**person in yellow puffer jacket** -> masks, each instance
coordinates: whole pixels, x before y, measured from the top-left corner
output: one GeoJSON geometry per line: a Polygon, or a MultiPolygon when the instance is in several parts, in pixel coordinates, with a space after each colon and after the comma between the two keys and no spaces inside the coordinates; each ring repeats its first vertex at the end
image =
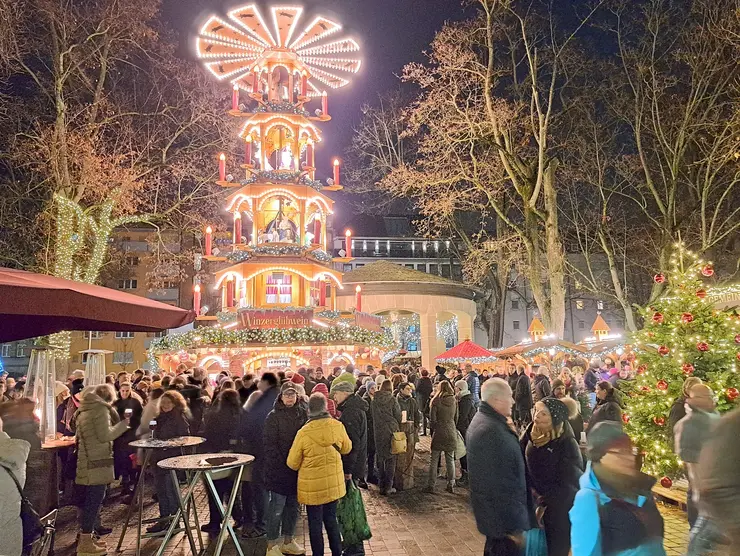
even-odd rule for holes
{"type": "Polygon", "coordinates": [[[337,501],[346,494],[345,477],[341,457],[351,452],[352,444],[342,422],[331,418],[327,410],[326,398],[320,392],[309,397],[308,412],[308,422],[298,431],[288,456],[287,465],[298,473],[297,497],[299,503],[306,505],[309,528],[310,543],[314,556],[324,556],[323,525],[326,529],[332,556],[341,556],[342,544],[336,515],[337,501]]]}

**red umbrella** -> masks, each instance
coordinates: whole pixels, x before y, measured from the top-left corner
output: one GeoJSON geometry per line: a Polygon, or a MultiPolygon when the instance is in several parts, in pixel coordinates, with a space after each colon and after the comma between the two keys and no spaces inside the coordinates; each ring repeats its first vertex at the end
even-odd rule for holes
{"type": "Polygon", "coordinates": [[[491,362],[497,359],[492,352],[476,344],[467,338],[466,340],[435,358],[438,362],[448,362],[457,363],[474,360],[480,362],[491,362]]]}
{"type": "Polygon", "coordinates": [[[99,286],[59,278],[51,276],[4,268],[0,268],[0,343],[45,335],[66,330],[151,332],[180,327],[193,321],[196,313],[142,297],[99,286]]]}

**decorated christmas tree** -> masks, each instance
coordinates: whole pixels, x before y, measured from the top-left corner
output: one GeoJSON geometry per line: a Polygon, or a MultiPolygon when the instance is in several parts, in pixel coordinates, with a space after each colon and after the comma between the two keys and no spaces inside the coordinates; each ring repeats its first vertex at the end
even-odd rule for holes
{"type": "Polygon", "coordinates": [[[731,409],[739,395],[740,377],[737,372],[740,365],[740,319],[735,311],[715,309],[716,293],[707,282],[714,273],[712,265],[700,259],[682,244],[678,244],[670,262],[669,276],[659,274],[654,277],[655,282],[666,284],[665,294],[643,311],[644,328],[635,334],[633,340],[637,355],[635,363],[637,375],[630,393],[623,418],[626,430],[644,454],[643,471],[660,478],[663,487],[670,487],[673,479],[686,475],[679,459],[674,453],[668,417],[673,402],[682,395],[682,384],[688,376],[698,377],[715,391],[718,410],[722,412],[731,409]]]}

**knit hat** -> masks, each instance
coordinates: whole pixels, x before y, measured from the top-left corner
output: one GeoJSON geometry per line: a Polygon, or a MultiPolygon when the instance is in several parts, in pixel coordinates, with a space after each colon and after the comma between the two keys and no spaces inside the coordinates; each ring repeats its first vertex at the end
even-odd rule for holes
{"type": "Polygon", "coordinates": [[[624,447],[628,448],[632,446],[629,436],[623,432],[621,424],[613,421],[604,421],[596,424],[589,432],[587,438],[587,452],[588,458],[593,462],[599,462],[606,453],[615,448],[624,447]]]}
{"type": "Polygon", "coordinates": [[[55,381],[55,396],[58,396],[64,393],[68,393],[69,391],[68,387],[63,383],[60,381],[55,381]]]}
{"type": "Polygon", "coordinates": [[[568,420],[568,410],[566,405],[558,399],[552,397],[548,397],[541,400],[543,404],[547,407],[551,415],[553,428],[557,427],[568,420]]]}
{"type": "Polygon", "coordinates": [[[303,384],[305,383],[305,379],[301,374],[297,373],[296,373],[290,378],[290,382],[294,383],[295,384],[303,384]]]}
{"type": "Polygon", "coordinates": [[[354,393],[354,386],[345,381],[335,381],[332,386],[330,391],[331,393],[340,392],[354,393]]]}
{"type": "Polygon", "coordinates": [[[295,384],[291,382],[285,382],[281,387],[281,394],[284,394],[288,392],[293,392],[291,393],[297,394],[297,391],[295,387],[295,384]]]}
{"type": "Polygon", "coordinates": [[[468,385],[466,381],[464,380],[459,380],[455,383],[455,387],[460,390],[460,395],[462,396],[470,393],[468,385]]]}
{"type": "Polygon", "coordinates": [[[551,386],[552,391],[554,391],[558,388],[565,388],[565,384],[564,383],[561,379],[557,378],[552,381],[551,386]]]}
{"type": "Polygon", "coordinates": [[[84,388],[84,380],[81,378],[73,380],[73,381],[71,385],[71,395],[75,395],[80,393],[84,388]]]}
{"type": "Polygon", "coordinates": [[[327,401],[325,397],[320,393],[314,393],[309,397],[308,406],[308,418],[317,417],[322,414],[327,413],[327,401]]]}
{"type": "Polygon", "coordinates": [[[365,383],[366,391],[370,391],[371,388],[377,388],[377,383],[371,380],[370,380],[365,383]]]}

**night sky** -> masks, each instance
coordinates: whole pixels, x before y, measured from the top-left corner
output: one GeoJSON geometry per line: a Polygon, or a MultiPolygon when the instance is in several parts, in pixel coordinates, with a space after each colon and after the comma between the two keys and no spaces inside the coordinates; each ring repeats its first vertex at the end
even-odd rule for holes
{"type": "MultiPolygon", "coordinates": [[[[343,154],[347,145],[351,140],[352,130],[361,117],[360,107],[363,103],[372,102],[382,93],[401,86],[398,76],[406,62],[423,60],[423,52],[445,21],[464,18],[465,13],[459,0],[309,0],[285,1],[275,0],[271,2],[256,2],[264,8],[279,2],[284,5],[303,5],[307,11],[302,18],[306,23],[312,13],[322,14],[341,22],[345,28],[341,36],[352,36],[360,43],[363,63],[360,73],[352,77],[352,84],[329,95],[329,112],[333,117],[332,121],[322,125],[323,141],[317,152],[317,164],[320,175],[328,175],[332,158],[343,154]]],[[[194,58],[193,39],[199,28],[210,13],[225,15],[229,9],[250,3],[250,0],[227,2],[220,0],[164,0],[163,14],[179,34],[183,51],[194,58]]],[[[227,99],[230,92],[226,86],[223,94],[227,99]]],[[[310,104],[311,109],[318,107],[318,102],[310,104]]],[[[340,221],[345,219],[338,215],[340,221]]]]}

